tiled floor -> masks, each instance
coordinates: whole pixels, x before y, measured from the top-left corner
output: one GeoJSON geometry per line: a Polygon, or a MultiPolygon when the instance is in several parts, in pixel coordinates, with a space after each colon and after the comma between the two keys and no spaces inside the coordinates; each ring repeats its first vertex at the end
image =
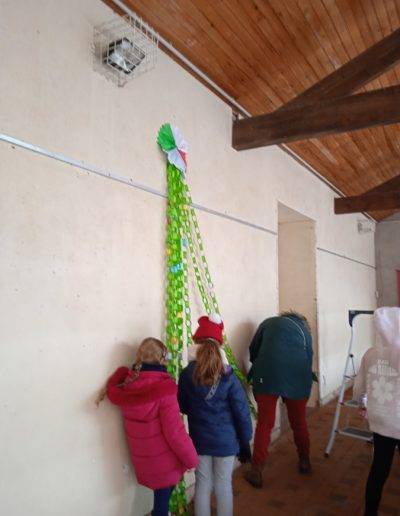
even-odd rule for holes
{"type": "MultiPolygon", "coordinates": [[[[283,435],[271,446],[270,454],[264,477],[264,487],[260,491],[253,488],[242,479],[242,467],[237,470],[234,477],[234,494],[235,516],[277,515],[294,516],[331,516],[336,515],[359,516],[363,514],[363,493],[372,455],[372,446],[356,439],[338,436],[330,457],[326,460],[324,453],[332,423],[335,403],[314,411],[309,417],[309,427],[311,436],[313,473],[310,477],[297,474],[297,458],[290,431],[283,435]]],[[[385,488],[380,511],[380,515],[400,515],[400,456],[396,453],[391,474],[385,488]]],[[[348,418],[351,423],[359,426],[363,424],[361,418],[351,409],[347,409],[342,419],[345,424],[348,418]]]]}

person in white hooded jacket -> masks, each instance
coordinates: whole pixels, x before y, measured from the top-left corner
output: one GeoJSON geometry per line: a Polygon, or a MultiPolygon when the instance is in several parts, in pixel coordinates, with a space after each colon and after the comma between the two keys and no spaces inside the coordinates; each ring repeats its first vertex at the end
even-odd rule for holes
{"type": "Polygon", "coordinates": [[[367,351],[363,357],[355,383],[353,393],[353,399],[357,400],[362,404],[366,396],[367,415],[374,442],[374,456],[366,487],[365,500],[365,516],[377,515],[383,488],[390,471],[396,447],[400,450],[400,307],[383,307],[377,309],[374,314],[374,321],[377,340],[375,346],[367,351]]]}

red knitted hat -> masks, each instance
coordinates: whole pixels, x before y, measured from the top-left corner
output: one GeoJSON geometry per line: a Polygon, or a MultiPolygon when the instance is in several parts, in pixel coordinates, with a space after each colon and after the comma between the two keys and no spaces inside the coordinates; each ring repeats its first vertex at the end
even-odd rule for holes
{"type": "Polygon", "coordinates": [[[198,327],[193,335],[193,340],[198,340],[210,338],[216,340],[219,344],[223,345],[223,335],[222,331],[224,327],[221,317],[217,314],[210,314],[210,316],[203,316],[198,319],[198,327]]]}

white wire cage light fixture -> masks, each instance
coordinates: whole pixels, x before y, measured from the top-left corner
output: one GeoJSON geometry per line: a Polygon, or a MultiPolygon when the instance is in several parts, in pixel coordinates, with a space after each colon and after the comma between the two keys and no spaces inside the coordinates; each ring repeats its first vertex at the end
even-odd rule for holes
{"type": "Polygon", "coordinates": [[[93,59],[94,69],[111,81],[121,87],[134,78],[154,68],[157,60],[159,36],[151,27],[138,16],[134,15],[116,16],[111,20],[94,27],[93,59]]]}

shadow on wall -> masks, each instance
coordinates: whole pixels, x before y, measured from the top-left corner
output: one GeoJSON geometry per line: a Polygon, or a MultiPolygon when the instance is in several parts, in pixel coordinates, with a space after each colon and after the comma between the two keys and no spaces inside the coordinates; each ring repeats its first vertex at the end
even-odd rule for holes
{"type": "MultiPolygon", "coordinates": [[[[113,405],[106,399],[96,408],[95,401],[99,391],[104,385],[95,386],[95,390],[85,404],[84,410],[96,419],[95,423],[100,434],[102,454],[98,459],[98,464],[102,466],[104,473],[104,483],[107,487],[107,497],[116,508],[115,512],[109,516],[137,516],[141,514],[146,514],[151,510],[153,498],[152,491],[138,484],[131,463],[129,451],[124,431],[122,419],[119,408],[113,405]],[[119,499],[119,505],[113,503],[119,499]]],[[[123,365],[130,367],[134,361],[136,348],[140,345],[138,341],[137,347],[127,343],[120,343],[113,347],[110,354],[108,375],[111,375],[118,366],[123,365]]],[[[108,378],[103,378],[105,383],[108,378]]]]}
{"type": "Polygon", "coordinates": [[[228,337],[238,363],[240,369],[247,374],[250,368],[249,353],[249,346],[258,326],[254,324],[254,322],[248,320],[235,325],[230,331],[228,328],[228,337]]]}

